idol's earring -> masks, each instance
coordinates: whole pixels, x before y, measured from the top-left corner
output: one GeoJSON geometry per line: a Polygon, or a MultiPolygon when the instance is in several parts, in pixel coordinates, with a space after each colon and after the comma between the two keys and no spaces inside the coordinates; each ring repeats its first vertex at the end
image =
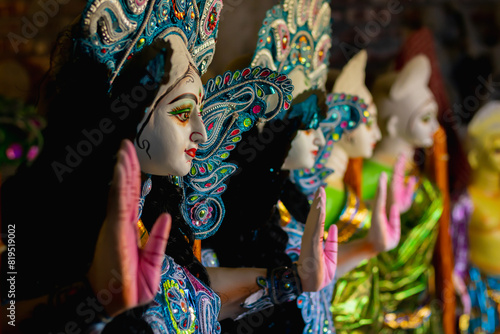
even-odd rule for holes
{"type": "Polygon", "coordinates": [[[152,186],[151,174],[147,174],[147,178],[142,187],[141,196],[139,200],[139,205],[138,216],[137,221],[141,218],[144,205],[146,196],[150,193],[152,186]]]}

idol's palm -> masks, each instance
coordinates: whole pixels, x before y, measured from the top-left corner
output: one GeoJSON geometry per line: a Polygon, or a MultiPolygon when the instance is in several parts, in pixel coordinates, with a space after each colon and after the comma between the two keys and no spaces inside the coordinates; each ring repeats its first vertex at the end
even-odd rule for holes
{"type": "MultiPolygon", "coordinates": [[[[400,238],[400,216],[398,204],[392,204],[390,207],[389,217],[387,217],[386,210],[387,186],[387,173],[382,173],[379,179],[379,182],[375,199],[375,205],[372,214],[372,224],[367,237],[367,241],[372,244],[374,253],[378,253],[390,250],[398,245],[400,238]]],[[[393,179],[393,183],[398,181],[400,179],[393,179]]]]}
{"type": "Polygon", "coordinates": [[[304,291],[318,291],[332,281],[335,275],[337,264],[337,229],[336,225],[332,225],[329,230],[327,238],[323,246],[325,216],[326,196],[324,188],[320,187],[317,191],[309,213],[307,219],[301,245],[301,252],[298,261],[298,271],[304,291]]]}
{"type": "Polygon", "coordinates": [[[140,186],[140,168],[133,144],[125,139],[120,149],[109,196],[107,216],[100,232],[92,265],[88,275],[93,289],[97,297],[108,295],[112,296],[110,300],[100,300],[109,315],[113,316],[125,310],[151,301],[157,292],[160,279],[160,271],[169,234],[171,223],[171,218],[169,214],[162,214],[157,220],[150,234],[147,244],[141,249],[138,245],[137,217],[140,186]]]}

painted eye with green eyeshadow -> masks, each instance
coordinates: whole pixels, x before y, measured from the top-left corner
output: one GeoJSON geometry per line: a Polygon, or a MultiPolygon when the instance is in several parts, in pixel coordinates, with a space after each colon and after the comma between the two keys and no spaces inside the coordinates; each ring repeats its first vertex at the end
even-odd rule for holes
{"type": "Polygon", "coordinates": [[[176,107],[172,109],[169,113],[169,114],[177,117],[181,122],[185,122],[189,120],[190,119],[190,115],[193,108],[194,107],[190,104],[183,104],[181,105],[176,107]]]}

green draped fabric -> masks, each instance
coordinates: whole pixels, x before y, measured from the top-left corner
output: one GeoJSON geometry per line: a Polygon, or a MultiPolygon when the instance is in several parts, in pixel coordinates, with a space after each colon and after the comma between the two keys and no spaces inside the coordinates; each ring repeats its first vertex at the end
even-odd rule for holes
{"type": "MultiPolygon", "coordinates": [[[[439,305],[432,298],[429,293],[429,281],[433,280],[432,256],[438,233],[438,221],[443,208],[441,195],[437,187],[424,177],[420,177],[413,204],[409,211],[401,215],[401,241],[396,248],[363,263],[355,269],[338,279],[332,303],[332,310],[337,333],[441,333],[439,305]],[[402,326],[391,328],[388,324],[392,325],[402,321],[402,326]]],[[[370,161],[366,161],[363,168],[363,196],[369,199],[374,197],[380,173],[387,172],[390,178],[392,171],[388,168],[370,161]]]]}

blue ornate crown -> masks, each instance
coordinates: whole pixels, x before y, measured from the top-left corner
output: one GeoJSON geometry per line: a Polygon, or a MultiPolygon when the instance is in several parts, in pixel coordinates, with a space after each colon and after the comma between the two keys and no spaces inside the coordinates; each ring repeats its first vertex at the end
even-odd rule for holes
{"type": "Polygon", "coordinates": [[[98,61],[106,64],[110,71],[110,84],[114,80],[127,60],[134,54],[153,42],[157,38],[164,38],[173,34],[180,36],[184,41],[200,73],[204,73],[211,61],[215,50],[215,42],[218,29],[219,15],[222,8],[222,0],[90,0],[82,15],[82,26],[83,36],[79,41],[79,46],[98,61]]]}
{"type": "Polygon", "coordinates": [[[203,119],[206,126],[208,141],[200,145],[193,163],[190,173],[182,178],[179,183],[184,193],[184,200],[180,207],[185,219],[193,230],[197,239],[204,239],[214,234],[218,229],[224,217],[225,211],[221,196],[226,189],[225,182],[238,166],[225,161],[231,152],[242,139],[242,134],[247,131],[258,122],[265,122],[274,118],[281,112],[288,109],[291,104],[293,87],[290,80],[285,76],[265,68],[247,68],[241,71],[229,72],[209,80],[205,86],[205,95],[203,119]],[[277,103],[274,108],[270,108],[269,97],[277,95],[277,103]]]}
{"type": "Polygon", "coordinates": [[[259,33],[257,45],[251,65],[268,67],[281,73],[288,74],[295,68],[301,66],[306,76],[310,81],[312,88],[324,87],[328,68],[328,60],[331,43],[330,30],[331,10],[327,0],[285,0],[282,5],[277,5],[268,10],[259,33]]]}
{"type": "Polygon", "coordinates": [[[282,113],[277,116],[277,118],[282,119],[288,118],[286,119],[300,118],[301,125],[299,126],[299,130],[317,129],[322,121],[326,118],[326,113],[324,107],[324,97],[320,98],[319,94],[325,94],[317,90],[310,90],[305,93],[305,95],[309,95],[306,100],[296,103],[297,100],[292,101],[292,105],[288,113],[282,113]]]}
{"type": "Polygon", "coordinates": [[[364,100],[356,96],[348,95],[341,93],[332,93],[327,96],[327,100],[328,112],[327,117],[320,125],[326,140],[326,144],[319,152],[313,168],[302,170],[294,170],[290,177],[292,181],[297,184],[301,191],[311,199],[318,187],[324,184],[324,179],[334,171],[324,166],[327,161],[334,144],[340,139],[344,131],[353,131],[360,123],[366,123],[370,115],[364,100]]]}

